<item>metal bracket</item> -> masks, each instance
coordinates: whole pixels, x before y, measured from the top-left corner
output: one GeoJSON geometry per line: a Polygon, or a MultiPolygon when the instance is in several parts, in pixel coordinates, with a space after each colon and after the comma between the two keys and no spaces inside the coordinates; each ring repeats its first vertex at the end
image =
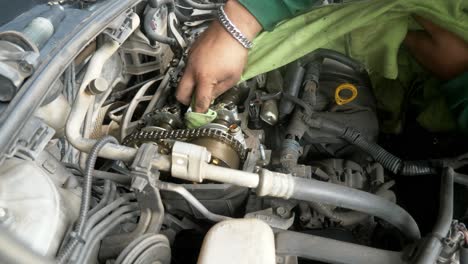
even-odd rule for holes
{"type": "Polygon", "coordinates": [[[33,117],[24,128],[20,133],[13,146],[8,152],[7,157],[11,157],[16,156],[23,159],[35,160],[44,149],[55,133],[54,129],[50,127],[37,117],[33,117]]]}
{"type": "MultiPolygon", "coordinates": [[[[294,222],[295,215],[294,213],[288,218],[283,218],[273,211],[273,208],[270,208],[263,210],[249,213],[245,215],[245,218],[255,218],[263,221],[273,228],[277,228],[279,229],[286,230],[290,227],[291,227],[294,222]]],[[[280,209],[287,210],[282,207],[278,207],[280,209]]]]}
{"type": "Polygon", "coordinates": [[[163,221],[164,209],[159,191],[155,186],[155,182],[159,177],[159,171],[152,170],[151,162],[158,154],[158,146],[147,142],[141,146],[137,154],[131,167],[133,177],[132,184],[132,189],[136,190],[137,199],[141,208],[141,215],[139,225],[135,230],[142,229],[143,233],[150,232],[158,232],[160,229],[163,221]]]}
{"type": "Polygon", "coordinates": [[[101,248],[103,253],[102,257],[109,258],[115,257],[129,244],[135,239],[140,236],[147,233],[159,233],[164,219],[164,209],[159,190],[155,186],[155,182],[159,177],[159,172],[152,169],[151,162],[158,154],[158,146],[150,143],[145,143],[140,147],[130,168],[133,176],[131,188],[135,190],[138,202],[141,212],[138,224],[132,232],[110,236],[103,240],[103,243],[101,248]]]}
{"type": "Polygon", "coordinates": [[[211,153],[204,147],[184,142],[176,141],[173,146],[172,151],[172,161],[171,172],[173,177],[177,177],[183,179],[196,182],[202,182],[203,180],[202,175],[204,175],[205,164],[209,162],[211,158],[211,153]]]}
{"type": "Polygon", "coordinates": [[[106,30],[103,33],[120,44],[122,44],[133,32],[132,28],[132,24],[134,20],[134,13],[132,9],[130,9],[120,17],[106,30]]]}

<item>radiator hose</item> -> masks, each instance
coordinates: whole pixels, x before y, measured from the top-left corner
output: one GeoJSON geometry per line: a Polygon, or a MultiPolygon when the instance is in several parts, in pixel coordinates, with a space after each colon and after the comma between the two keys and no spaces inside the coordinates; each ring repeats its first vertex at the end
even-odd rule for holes
{"type": "Polygon", "coordinates": [[[416,241],[421,237],[417,223],[408,212],[394,203],[382,197],[366,192],[344,186],[326,182],[301,178],[293,176],[294,186],[290,197],[297,200],[306,201],[319,202],[357,211],[365,213],[382,219],[391,224],[402,232],[407,237],[411,240],[416,241]]]}

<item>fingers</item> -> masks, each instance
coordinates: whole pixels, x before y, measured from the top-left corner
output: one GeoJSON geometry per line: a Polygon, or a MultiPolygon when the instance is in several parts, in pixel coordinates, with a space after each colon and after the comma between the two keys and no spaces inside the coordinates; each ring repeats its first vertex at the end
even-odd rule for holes
{"type": "Polygon", "coordinates": [[[418,53],[430,53],[433,48],[434,48],[434,44],[431,38],[426,32],[420,31],[409,31],[406,36],[404,42],[406,45],[411,51],[411,52],[418,53]]]}
{"type": "Polygon", "coordinates": [[[230,79],[219,83],[214,90],[212,94],[213,99],[217,98],[218,97],[229,89],[233,87],[236,83],[236,81],[230,79]]]}
{"type": "Polygon", "coordinates": [[[196,85],[195,94],[195,101],[192,110],[196,112],[203,113],[207,112],[212,100],[213,100],[213,96],[212,94],[214,89],[217,84],[218,83],[207,78],[200,78],[196,85]]]}
{"type": "Polygon", "coordinates": [[[189,105],[191,102],[191,98],[195,85],[195,81],[191,72],[187,69],[179,83],[176,93],[176,99],[180,102],[185,105],[189,105]]]}
{"type": "Polygon", "coordinates": [[[414,16],[415,20],[428,32],[431,36],[436,35],[445,30],[431,21],[427,19],[420,16],[414,16]]]}
{"type": "Polygon", "coordinates": [[[212,101],[216,98],[234,85],[235,85],[235,81],[230,78],[219,83],[215,80],[205,77],[193,78],[191,71],[186,71],[183,76],[179,83],[176,93],[176,99],[180,102],[186,105],[190,105],[192,101],[192,96],[196,97],[192,110],[196,112],[206,112],[208,109],[212,101]]]}

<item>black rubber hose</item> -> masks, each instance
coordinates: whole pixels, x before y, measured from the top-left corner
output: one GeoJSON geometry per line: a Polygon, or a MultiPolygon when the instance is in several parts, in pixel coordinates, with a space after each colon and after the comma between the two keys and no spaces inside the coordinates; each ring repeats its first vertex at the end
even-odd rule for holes
{"type": "Polygon", "coordinates": [[[442,175],[440,191],[439,214],[435,225],[431,233],[423,245],[423,247],[418,254],[418,258],[414,263],[421,264],[434,264],[436,261],[442,249],[442,241],[447,235],[450,229],[453,218],[453,205],[454,185],[453,187],[454,179],[454,170],[451,168],[445,168],[442,175]]]}
{"type": "Polygon", "coordinates": [[[83,182],[81,202],[79,215],[76,223],[72,238],[63,249],[59,253],[57,262],[61,264],[65,263],[73,251],[77,244],[77,241],[80,240],[84,230],[89,211],[93,173],[95,165],[98,155],[100,151],[106,144],[111,143],[118,144],[118,140],[111,136],[107,136],[98,140],[91,150],[87,158],[85,172],[83,178],[83,182]]]}
{"type": "Polygon", "coordinates": [[[149,0],[148,3],[151,8],[158,8],[161,6],[165,5],[174,10],[174,12],[177,18],[180,22],[186,22],[191,20],[191,17],[187,16],[180,11],[177,7],[174,2],[174,0],[149,0]]]}
{"type": "Polygon", "coordinates": [[[114,173],[105,171],[98,170],[94,170],[93,174],[96,179],[101,179],[108,180],[124,185],[130,185],[131,183],[131,178],[130,176],[118,173],[114,173]]]}
{"type": "Polygon", "coordinates": [[[152,41],[158,42],[170,45],[172,46],[177,44],[177,43],[176,39],[166,36],[161,35],[155,32],[152,27],[153,23],[153,19],[155,14],[158,10],[157,8],[151,8],[150,7],[144,16],[144,22],[143,24],[145,32],[147,37],[152,41]]]}
{"type": "Polygon", "coordinates": [[[303,58],[299,59],[301,63],[307,67],[308,64],[316,62],[327,58],[341,63],[351,68],[359,73],[365,73],[366,71],[364,65],[357,61],[336,51],[327,49],[318,49],[303,57],[303,58]]]}
{"type": "Polygon", "coordinates": [[[402,232],[402,234],[414,241],[420,239],[420,232],[417,224],[410,214],[399,206],[379,196],[348,187],[321,181],[294,177],[294,188],[291,198],[304,201],[319,202],[365,213],[382,219],[391,224],[402,232]]]}
{"type": "Polygon", "coordinates": [[[289,231],[281,231],[275,235],[276,254],[282,256],[294,256],[326,263],[360,264],[364,263],[369,264],[392,264],[405,263],[402,253],[363,246],[355,244],[322,237],[305,234],[289,231]]]}
{"type": "Polygon", "coordinates": [[[222,6],[223,6],[223,4],[215,3],[208,4],[204,4],[198,3],[192,0],[183,0],[186,4],[195,9],[204,10],[212,10],[217,9],[222,6]]]}
{"type": "Polygon", "coordinates": [[[333,209],[322,203],[316,202],[309,202],[309,206],[315,211],[320,214],[332,220],[340,223],[340,225],[345,226],[355,225],[356,224],[362,222],[370,216],[359,212],[352,211],[344,212],[339,212],[333,209]]]}
{"type": "MultiPolygon", "coordinates": [[[[304,78],[305,69],[300,62],[296,61],[289,64],[286,68],[286,74],[284,80],[284,87],[283,96],[287,94],[293,97],[297,98],[297,97],[302,86],[302,82],[304,78]]],[[[294,108],[294,104],[289,99],[288,101],[284,96],[280,101],[278,109],[280,115],[280,119],[282,119],[288,115],[292,112],[294,108]]]]}
{"type": "Polygon", "coordinates": [[[373,142],[368,141],[359,131],[330,120],[323,119],[315,120],[316,122],[311,127],[320,128],[334,134],[359,148],[367,153],[371,156],[385,168],[396,174],[406,176],[437,174],[436,170],[426,162],[422,162],[404,161],[390,153],[377,144],[373,142]]]}
{"type": "MultiPolygon", "coordinates": [[[[319,213],[327,217],[336,221],[339,221],[342,226],[348,226],[356,224],[364,221],[364,220],[369,218],[369,215],[358,212],[353,211],[343,212],[338,211],[340,210],[335,210],[321,203],[314,202],[310,202],[309,205],[315,210],[319,213]]],[[[394,182],[387,182],[380,186],[378,190],[374,194],[383,198],[390,201],[395,204],[396,200],[395,194],[388,189],[393,186],[394,182]]]]}

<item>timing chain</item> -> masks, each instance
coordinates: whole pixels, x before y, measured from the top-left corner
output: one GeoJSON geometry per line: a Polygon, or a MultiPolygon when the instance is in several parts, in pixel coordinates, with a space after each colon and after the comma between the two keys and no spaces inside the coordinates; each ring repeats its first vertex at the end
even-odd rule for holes
{"type": "Polygon", "coordinates": [[[182,129],[166,131],[161,130],[149,131],[137,131],[132,133],[125,138],[121,144],[129,146],[134,145],[139,145],[149,141],[156,142],[163,140],[191,140],[199,138],[204,138],[209,137],[220,141],[230,146],[238,153],[241,160],[244,160],[246,156],[246,150],[241,142],[240,142],[231,135],[222,131],[218,129],[210,128],[199,128],[195,129],[182,129]]]}

